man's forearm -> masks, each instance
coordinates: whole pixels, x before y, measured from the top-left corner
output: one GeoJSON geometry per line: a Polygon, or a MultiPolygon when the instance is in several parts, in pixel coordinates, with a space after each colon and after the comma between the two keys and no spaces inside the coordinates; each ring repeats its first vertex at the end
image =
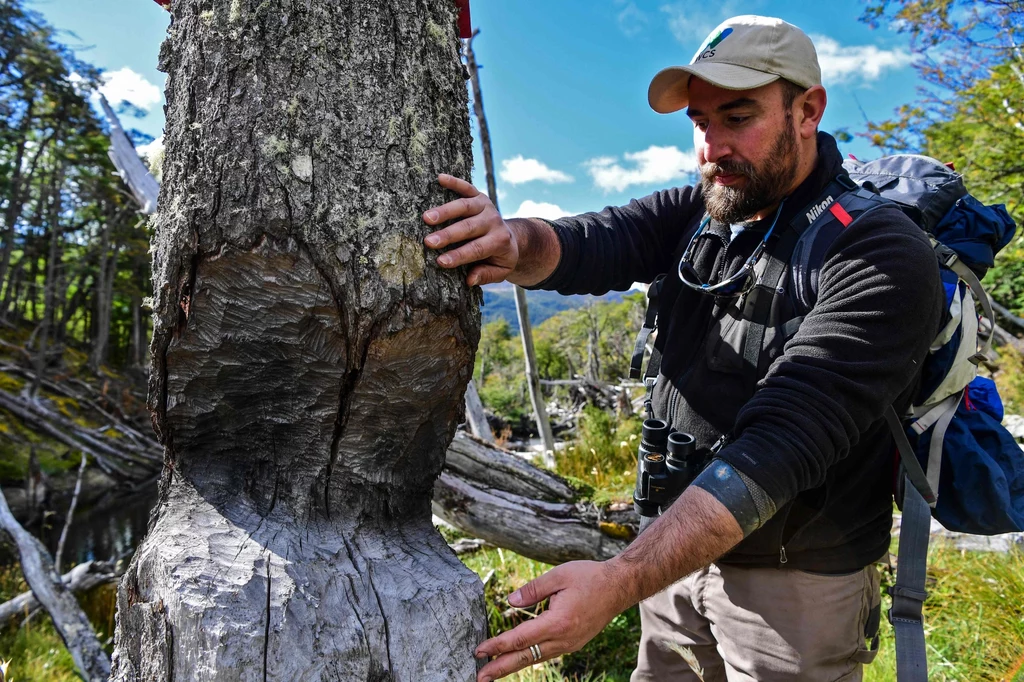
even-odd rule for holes
{"type": "Polygon", "coordinates": [[[511,230],[516,241],[519,252],[519,259],[514,269],[506,279],[522,286],[534,285],[548,278],[555,271],[561,256],[561,246],[558,238],[551,226],[543,220],[532,218],[506,219],[507,224],[511,230]]]}
{"type": "Polygon", "coordinates": [[[609,567],[617,578],[616,583],[620,586],[623,610],[656,593],[692,572],[710,563],[743,540],[743,532],[732,513],[712,495],[703,489],[691,486],[650,526],[620,555],[609,561],[609,567]]]}

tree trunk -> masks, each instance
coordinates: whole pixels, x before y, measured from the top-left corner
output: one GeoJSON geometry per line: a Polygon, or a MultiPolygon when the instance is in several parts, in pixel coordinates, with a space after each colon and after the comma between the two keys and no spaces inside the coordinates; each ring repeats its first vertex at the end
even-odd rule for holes
{"type": "Polygon", "coordinates": [[[160,64],[168,72],[166,154],[154,245],[154,328],[150,404],[165,451],[165,472],[150,528],[119,588],[113,680],[360,680],[384,682],[471,680],[477,667],[471,651],[486,633],[481,583],[455,556],[430,523],[430,498],[458,417],[479,336],[479,291],[464,287],[465,272],[444,272],[423,247],[422,210],[450,199],[435,182],[438,171],[467,177],[472,160],[464,82],[451,0],[311,0],[282,2],[177,0],[160,64]]]}
{"type": "Polygon", "coordinates": [[[116,269],[116,255],[111,255],[110,242],[110,236],[112,229],[112,219],[104,220],[99,248],[99,264],[95,279],[94,296],[94,331],[89,359],[89,367],[93,372],[98,374],[100,365],[106,361],[110,330],[110,323],[112,303],[112,272],[108,274],[108,269],[112,271],[116,269]]]}
{"type": "Polygon", "coordinates": [[[35,364],[36,381],[32,385],[30,393],[33,397],[38,394],[39,384],[48,366],[49,343],[54,329],[58,282],[58,270],[61,265],[63,250],[60,245],[63,238],[60,219],[62,211],[61,187],[63,183],[64,168],[60,167],[54,171],[47,222],[49,223],[50,238],[44,278],[44,311],[38,343],[38,351],[35,364]]]}
{"type": "Polygon", "coordinates": [[[8,203],[4,212],[4,223],[2,245],[0,245],[0,289],[5,282],[16,235],[16,225],[21,216],[23,209],[23,185],[22,181],[24,154],[29,133],[33,121],[34,93],[25,98],[26,111],[16,132],[17,140],[7,194],[8,203]]]}

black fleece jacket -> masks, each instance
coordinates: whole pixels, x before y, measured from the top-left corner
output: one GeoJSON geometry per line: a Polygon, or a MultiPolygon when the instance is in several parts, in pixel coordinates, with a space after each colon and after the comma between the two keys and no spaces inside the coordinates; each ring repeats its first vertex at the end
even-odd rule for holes
{"type": "MultiPolygon", "coordinates": [[[[800,310],[791,297],[792,275],[784,275],[762,356],[760,380],[754,389],[743,375],[742,347],[748,324],[735,300],[719,299],[681,287],[676,273],[681,254],[705,212],[698,187],[663,190],[625,205],[552,222],[563,251],[556,271],[536,288],[554,289],[565,295],[628,289],[634,281],[651,282],[659,273],[669,273],[663,291],[657,344],[664,355],[654,397],[655,415],[696,436],[698,447],[709,447],[725,432],[732,439],[717,455],[760,486],[774,500],[778,513],[719,561],[723,563],[786,567],[834,573],[856,570],[884,556],[888,548],[892,506],[893,446],[882,412],[891,404],[902,410],[914,395],[920,366],[937,331],[944,303],[936,259],[924,233],[895,207],[872,211],[843,231],[828,250],[819,273],[817,301],[809,312],[800,310]],[[808,312],[796,335],[787,340],[778,331],[784,322],[802,312],[808,312]]],[[[737,271],[761,239],[767,225],[754,225],[731,240],[729,227],[712,221],[697,241],[692,263],[701,279],[713,283],[737,271]]],[[[819,132],[817,168],[785,201],[779,227],[801,214],[843,170],[834,138],[819,132]]]]}

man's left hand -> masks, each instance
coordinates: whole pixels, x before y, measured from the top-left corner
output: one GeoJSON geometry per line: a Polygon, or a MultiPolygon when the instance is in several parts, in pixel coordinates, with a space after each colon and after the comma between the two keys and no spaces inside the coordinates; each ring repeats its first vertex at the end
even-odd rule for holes
{"type": "Polygon", "coordinates": [[[578,650],[599,633],[613,618],[631,605],[627,587],[614,578],[614,570],[609,562],[575,561],[558,566],[522,587],[507,599],[513,607],[528,607],[550,597],[549,607],[537,617],[480,644],[476,651],[477,658],[494,658],[477,673],[477,682],[489,682],[540,662],[578,650]],[[533,644],[539,646],[541,656],[536,660],[530,649],[533,644]]]}

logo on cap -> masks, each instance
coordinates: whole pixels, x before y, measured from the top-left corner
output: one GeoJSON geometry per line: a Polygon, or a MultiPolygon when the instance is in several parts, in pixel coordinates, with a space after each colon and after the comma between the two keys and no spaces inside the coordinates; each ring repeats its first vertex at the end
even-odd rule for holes
{"type": "Polygon", "coordinates": [[[733,29],[730,27],[721,30],[712,37],[705,46],[701,49],[700,53],[695,61],[698,61],[702,59],[714,57],[715,53],[714,49],[726,38],[733,33],[733,29]]]}

